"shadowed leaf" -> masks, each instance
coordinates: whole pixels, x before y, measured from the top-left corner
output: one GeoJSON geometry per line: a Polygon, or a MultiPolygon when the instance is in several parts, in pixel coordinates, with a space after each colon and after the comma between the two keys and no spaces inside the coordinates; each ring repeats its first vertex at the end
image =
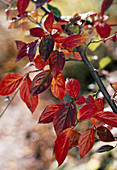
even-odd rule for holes
{"type": "Polygon", "coordinates": [[[109,7],[110,7],[113,2],[113,0],[103,0],[103,2],[101,8],[101,15],[105,15],[104,14],[109,7]]]}
{"type": "Polygon", "coordinates": [[[61,16],[61,13],[59,9],[49,4],[47,4],[47,6],[50,11],[53,10],[54,14],[60,16],[61,16]]]}
{"type": "Polygon", "coordinates": [[[96,152],[100,153],[109,151],[115,148],[116,147],[114,147],[110,145],[104,145],[100,147],[96,152]]]}
{"type": "Polygon", "coordinates": [[[72,130],[73,133],[72,134],[69,144],[69,149],[70,149],[74,147],[78,146],[78,141],[80,137],[81,134],[76,131],[77,130],[72,130]]]}
{"type": "Polygon", "coordinates": [[[48,32],[51,32],[52,30],[52,26],[54,22],[54,18],[53,11],[51,11],[46,19],[44,23],[44,26],[48,32]]]}
{"type": "Polygon", "coordinates": [[[20,15],[24,15],[23,14],[28,6],[28,5],[30,1],[31,0],[18,0],[17,3],[17,7],[20,15]]]}

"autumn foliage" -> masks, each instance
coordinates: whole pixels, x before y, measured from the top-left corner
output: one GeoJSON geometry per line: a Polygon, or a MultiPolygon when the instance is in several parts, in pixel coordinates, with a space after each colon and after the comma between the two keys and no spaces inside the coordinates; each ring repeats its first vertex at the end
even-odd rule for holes
{"type": "MultiPolygon", "coordinates": [[[[30,76],[30,72],[24,75],[23,74],[24,67],[20,73],[11,73],[7,75],[1,80],[0,85],[0,96],[7,96],[13,93],[18,89],[20,92],[20,97],[25,103],[29,110],[33,113],[38,105],[38,95],[46,90],[50,87],[52,93],[55,97],[59,99],[57,103],[53,103],[47,106],[41,114],[39,119],[39,123],[52,123],[57,137],[54,146],[54,150],[55,156],[59,166],[63,163],[66,157],[69,150],[74,147],[78,147],[78,151],[81,158],[85,156],[89,152],[93,146],[95,142],[96,134],[98,137],[98,139],[104,142],[111,142],[116,140],[108,127],[117,127],[117,112],[115,113],[111,111],[104,111],[104,106],[103,99],[97,97],[97,95],[94,96],[90,95],[83,97],[80,92],[81,88],[80,83],[80,79],[79,81],[73,78],[69,78],[65,79],[62,73],[65,65],[66,61],[71,59],[70,56],[72,53],[73,57],[72,59],[77,62],[82,60],[82,52],[80,53],[77,49],[81,46],[87,43],[91,33],[96,30],[96,34],[104,39],[109,37],[112,29],[105,19],[105,14],[109,7],[112,5],[113,1],[111,0],[103,0],[99,14],[94,12],[88,13],[85,22],[78,13],[72,17],[69,21],[63,20],[62,21],[59,15],[57,20],[57,15],[55,13],[54,8],[48,13],[46,13],[47,16],[43,23],[35,26],[35,27],[30,29],[30,35],[37,38],[37,39],[29,43],[22,42],[17,40],[16,43],[18,51],[16,58],[16,62],[20,61],[22,58],[26,59],[29,64],[25,68],[32,65],[37,69],[31,72],[38,72],[36,76],[31,80],[30,76]],[[78,132],[75,128],[79,122],[89,119],[91,125],[82,133],[78,132]],[[73,26],[71,25],[76,25],[80,28],[78,34],[69,32],[69,26],[73,26]],[[83,29],[89,30],[88,35],[81,33],[83,29]],[[69,98],[70,102],[66,102],[64,98],[65,94],[69,98]],[[93,22],[87,22],[89,17],[93,22]],[[77,109],[78,104],[81,109],[77,109]]],[[[37,9],[42,8],[45,3],[49,3],[51,0],[43,0],[45,1],[37,0],[35,11],[28,11],[26,10],[30,2],[29,0],[18,0],[16,4],[18,15],[13,17],[11,24],[14,28],[16,23],[24,18],[29,19],[29,16],[35,19],[38,15],[36,15],[37,9]]],[[[98,149],[98,152],[104,152],[113,149],[109,144],[104,146],[98,149]]],[[[12,10],[12,0],[7,12],[7,16],[9,17],[12,10]]],[[[115,34],[112,38],[116,41],[115,34]]]]}

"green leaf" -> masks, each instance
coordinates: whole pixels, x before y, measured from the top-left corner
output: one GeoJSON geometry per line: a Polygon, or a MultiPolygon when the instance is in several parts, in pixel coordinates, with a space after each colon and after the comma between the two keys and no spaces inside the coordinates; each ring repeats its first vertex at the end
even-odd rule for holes
{"type": "Polygon", "coordinates": [[[53,10],[54,14],[60,17],[61,17],[61,13],[59,9],[49,4],[47,4],[47,7],[50,11],[53,10]]]}
{"type": "Polygon", "coordinates": [[[105,67],[111,63],[111,61],[110,56],[109,58],[108,56],[103,58],[99,61],[99,65],[100,69],[104,69],[105,67]]]}
{"type": "MultiPolygon", "coordinates": [[[[91,51],[95,51],[97,47],[99,47],[102,42],[97,42],[99,43],[92,43],[88,46],[91,51]]],[[[93,39],[93,41],[98,41],[99,39],[100,38],[97,38],[93,39]]]]}

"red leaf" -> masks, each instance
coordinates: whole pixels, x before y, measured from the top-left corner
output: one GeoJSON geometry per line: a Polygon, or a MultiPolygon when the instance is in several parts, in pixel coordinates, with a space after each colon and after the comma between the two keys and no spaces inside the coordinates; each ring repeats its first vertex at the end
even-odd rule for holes
{"type": "Polygon", "coordinates": [[[106,38],[110,35],[111,29],[110,25],[109,25],[105,22],[98,22],[98,24],[96,26],[97,33],[99,34],[101,38],[106,38]]]}
{"type": "Polygon", "coordinates": [[[52,30],[52,26],[54,22],[54,18],[53,11],[51,11],[46,19],[44,23],[44,26],[48,32],[51,32],[52,30]]]}
{"type": "Polygon", "coordinates": [[[81,158],[85,156],[84,155],[88,153],[90,151],[94,144],[94,134],[95,132],[93,128],[91,128],[87,129],[87,130],[82,133],[84,134],[81,134],[81,135],[78,142],[78,146],[79,154],[81,158]]]}
{"type": "Polygon", "coordinates": [[[59,36],[61,35],[56,33],[51,36],[54,38],[54,39],[56,43],[61,43],[67,38],[63,36],[59,36]]]}
{"type": "Polygon", "coordinates": [[[44,37],[45,35],[45,34],[42,28],[39,28],[38,27],[30,29],[30,34],[34,37],[44,37]]]}
{"type": "Polygon", "coordinates": [[[72,79],[67,79],[65,83],[65,89],[67,94],[68,92],[68,95],[74,97],[72,98],[77,99],[78,96],[80,91],[80,84],[76,79],[70,78],[72,79]]]}
{"type": "Polygon", "coordinates": [[[78,141],[80,137],[81,134],[76,131],[77,130],[72,130],[73,133],[72,134],[69,144],[69,149],[70,149],[74,147],[78,146],[78,141]]]}
{"type": "Polygon", "coordinates": [[[97,108],[98,111],[103,111],[104,109],[104,107],[103,100],[100,98],[96,99],[95,100],[95,104],[97,108]]]}
{"type": "Polygon", "coordinates": [[[25,102],[27,106],[33,114],[33,112],[34,112],[38,104],[38,96],[30,97],[30,89],[32,81],[31,80],[29,76],[27,76],[23,81],[20,88],[20,95],[21,99],[25,102]]]}
{"type": "Polygon", "coordinates": [[[17,88],[20,84],[23,78],[24,77],[19,74],[13,73],[11,73],[7,75],[3,77],[3,78],[0,83],[0,95],[5,96],[12,94],[17,88]]]}
{"type": "Polygon", "coordinates": [[[44,71],[36,75],[33,80],[32,83],[30,91],[32,97],[39,94],[48,89],[50,85],[52,80],[52,76],[50,70],[45,70],[47,71],[44,71]]]}
{"type": "Polygon", "coordinates": [[[46,3],[48,3],[52,1],[53,0],[37,0],[36,3],[36,9],[40,8],[41,7],[46,3]]]}
{"type": "Polygon", "coordinates": [[[103,0],[103,2],[101,8],[101,15],[105,15],[104,14],[109,7],[110,7],[113,2],[113,0],[103,0]]]}
{"type": "Polygon", "coordinates": [[[72,52],[74,58],[80,60],[82,60],[82,58],[79,53],[80,52],[72,52]]]}
{"type": "Polygon", "coordinates": [[[18,0],[17,3],[17,7],[20,15],[24,15],[23,14],[28,6],[30,0],[18,0]]]}
{"type": "Polygon", "coordinates": [[[92,117],[95,113],[97,110],[96,106],[94,105],[88,104],[86,105],[81,107],[78,112],[77,118],[79,121],[88,119],[92,117]]]}
{"type": "Polygon", "coordinates": [[[45,64],[42,60],[40,55],[37,55],[35,59],[34,60],[35,67],[38,69],[43,69],[45,66],[45,64]]]}
{"type": "Polygon", "coordinates": [[[23,46],[23,43],[21,48],[19,48],[19,51],[17,55],[15,63],[16,62],[20,60],[25,57],[28,57],[27,50],[27,44],[24,44],[23,46]]]}
{"type": "Polygon", "coordinates": [[[64,76],[60,73],[57,77],[56,79],[53,77],[51,85],[51,90],[53,94],[55,97],[60,99],[63,100],[63,96],[65,95],[65,81],[64,76]]]}
{"type": "Polygon", "coordinates": [[[41,41],[39,46],[39,50],[41,57],[44,62],[46,62],[49,57],[49,56],[53,50],[54,44],[54,38],[50,36],[46,36],[48,37],[43,37],[41,41]]]}
{"type": "Polygon", "coordinates": [[[113,33],[116,35],[113,37],[113,41],[116,42],[117,40],[117,32],[113,33]]]}
{"type": "Polygon", "coordinates": [[[65,59],[64,54],[63,52],[60,52],[56,50],[54,51],[50,54],[49,61],[50,68],[52,75],[56,78],[58,74],[60,74],[62,71],[65,63],[65,59]]]}
{"type": "Polygon", "coordinates": [[[97,132],[97,136],[98,135],[100,140],[104,142],[110,142],[115,141],[115,139],[111,132],[110,133],[110,129],[109,131],[106,127],[103,126],[99,126],[101,127],[96,128],[97,132]]]}
{"type": "Polygon", "coordinates": [[[54,117],[57,111],[58,113],[59,109],[60,111],[61,109],[64,105],[64,103],[60,102],[62,103],[53,103],[50,105],[48,105],[42,113],[39,119],[39,123],[43,122],[44,123],[48,123],[52,122],[54,117]]]}
{"type": "Polygon", "coordinates": [[[94,96],[89,95],[86,99],[86,103],[88,104],[95,105],[95,101],[93,97],[94,96]]]}
{"type": "Polygon", "coordinates": [[[61,26],[66,24],[70,22],[63,20],[60,21],[56,22],[58,23],[53,24],[52,28],[55,29],[56,29],[60,32],[64,31],[63,30],[61,26]]]}
{"type": "Polygon", "coordinates": [[[77,35],[70,35],[63,41],[62,46],[64,48],[70,49],[70,50],[74,47],[76,47],[80,45],[85,42],[88,37],[84,35],[80,34],[75,34],[77,35]]]}
{"type": "Polygon", "coordinates": [[[77,105],[81,105],[85,103],[85,98],[83,96],[79,96],[81,97],[77,97],[79,98],[75,101],[74,101],[77,105]]]}
{"type": "Polygon", "coordinates": [[[95,118],[100,121],[113,127],[117,127],[117,115],[115,113],[107,111],[101,111],[99,112],[98,112],[95,114],[94,115],[95,118]]]}
{"type": "Polygon", "coordinates": [[[69,145],[70,139],[73,133],[72,128],[68,128],[64,130],[57,138],[55,142],[54,148],[56,159],[58,163],[59,166],[62,164],[66,157],[69,149],[69,145]]]}
{"type": "Polygon", "coordinates": [[[76,120],[76,116],[77,112],[76,107],[74,103],[66,103],[62,106],[64,107],[60,109],[59,112],[56,113],[53,120],[53,124],[57,135],[59,135],[63,130],[72,126],[75,126],[76,120]]]}
{"type": "Polygon", "coordinates": [[[21,41],[15,41],[17,46],[18,51],[20,51],[23,46],[27,44],[21,41]]]}

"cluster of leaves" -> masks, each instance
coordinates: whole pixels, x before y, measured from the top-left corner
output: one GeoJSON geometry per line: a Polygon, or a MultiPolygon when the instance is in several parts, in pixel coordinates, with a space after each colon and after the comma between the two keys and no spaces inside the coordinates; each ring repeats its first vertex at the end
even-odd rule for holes
{"type": "MultiPolygon", "coordinates": [[[[90,34],[95,26],[97,31],[101,38],[105,38],[109,36],[111,30],[110,26],[105,21],[105,15],[106,10],[110,7],[113,1],[108,0],[104,0],[101,7],[101,11],[97,18],[97,13],[88,13],[85,21],[81,19],[80,15],[76,15],[68,21],[64,20],[61,20],[57,22],[54,22],[55,18],[54,7],[49,13],[47,17],[43,23],[43,27],[37,27],[30,29],[30,34],[34,37],[38,38],[32,42],[26,44],[25,42],[20,41],[16,41],[18,52],[16,59],[16,63],[17,62],[24,58],[29,62],[27,66],[24,67],[22,71],[29,66],[33,65],[38,69],[31,72],[40,72],[31,80],[29,72],[23,76],[19,73],[11,73],[5,76],[0,83],[0,95],[7,96],[13,93],[18,87],[20,90],[20,96],[32,113],[34,112],[38,104],[38,95],[46,90],[50,87],[53,94],[56,98],[60,99],[60,102],[48,105],[42,113],[39,119],[39,123],[48,123],[52,122],[57,136],[54,146],[54,152],[59,165],[61,165],[66,157],[69,150],[74,147],[78,147],[80,157],[82,157],[90,151],[94,144],[95,140],[95,130],[97,133],[97,135],[101,141],[107,142],[111,142],[116,140],[109,129],[111,127],[117,127],[117,116],[114,112],[104,111],[104,106],[103,102],[101,98],[95,98],[95,99],[91,96],[84,98],[83,96],[79,96],[80,90],[80,84],[78,80],[71,78],[64,79],[62,73],[66,60],[66,55],[68,58],[72,52],[75,61],[82,60],[82,58],[78,52],[76,52],[76,48],[82,44],[86,41],[88,37],[80,32],[76,34],[70,35],[61,35],[69,26],[74,25],[85,27],[87,29],[91,25],[90,34]],[[75,126],[81,121],[85,120],[90,119],[92,125],[81,134],[78,131],[74,130],[75,126]],[[64,99],[65,94],[70,100],[70,102],[66,102],[64,99]],[[77,110],[77,105],[83,105],[78,111],[77,110]],[[92,18],[92,22],[87,21],[89,17],[92,18]],[[104,127],[106,123],[110,127],[104,127]],[[78,24],[80,20],[81,25],[78,24]],[[44,66],[48,66],[48,68],[44,66]]],[[[25,11],[29,4],[29,0],[18,0],[16,4],[19,14],[11,20],[15,22],[29,16],[33,12],[25,11]]],[[[36,9],[41,7],[46,3],[48,3],[52,0],[37,0],[36,5],[36,9]]],[[[107,146],[99,148],[98,152],[107,151],[113,149],[111,146],[107,146]]],[[[7,15],[10,15],[12,5],[11,4],[7,11],[7,15]]]]}

